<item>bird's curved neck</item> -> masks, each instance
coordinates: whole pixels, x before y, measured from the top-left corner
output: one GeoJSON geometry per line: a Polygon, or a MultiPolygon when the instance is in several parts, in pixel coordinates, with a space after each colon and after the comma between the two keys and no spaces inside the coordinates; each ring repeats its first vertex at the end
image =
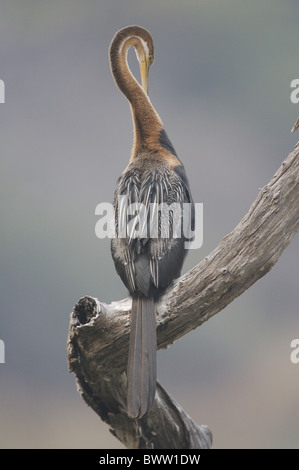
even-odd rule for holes
{"type": "Polygon", "coordinates": [[[112,73],[118,87],[130,102],[134,127],[134,143],[131,160],[143,149],[151,149],[154,143],[158,137],[163,127],[162,122],[151,103],[145,91],[133,76],[129,68],[127,61],[127,55],[128,49],[132,46],[136,47],[141,39],[135,36],[131,36],[120,40],[112,44],[110,51],[110,60],[112,73]]]}

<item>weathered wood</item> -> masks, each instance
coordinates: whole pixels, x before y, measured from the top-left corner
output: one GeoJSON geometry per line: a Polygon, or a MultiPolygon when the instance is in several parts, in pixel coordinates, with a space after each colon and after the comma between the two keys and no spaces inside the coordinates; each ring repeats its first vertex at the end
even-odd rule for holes
{"type": "MultiPolygon", "coordinates": [[[[157,306],[157,340],[158,348],[165,348],[181,337],[201,324],[220,311],[272,268],[299,228],[299,142],[293,152],[287,157],[269,183],[260,190],[256,199],[245,216],[231,233],[226,235],[215,250],[200,263],[175,282],[167,291],[157,306]]],[[[79,301],[71,315],[68,344],[69,369],[76,374],[79,390],[83,398],[111,428],[112,433],[129,448],[206,448],[211,446],[211,434],[207,426],[198,426],[192,421],[159,384],[154,407],[148,415],[137,421],[129,419],[125,413],[124,406],[126,399],[126,367],[128,351],[131,299],[127,299],[107,305],[91,297],[85,297],[79,301]]]]}
{"type": "Polygon", "coordinates": [[[295,123],[291,131],[292,132],[293,132],[299,128],[299,118],[298,118],[295,123]]]}

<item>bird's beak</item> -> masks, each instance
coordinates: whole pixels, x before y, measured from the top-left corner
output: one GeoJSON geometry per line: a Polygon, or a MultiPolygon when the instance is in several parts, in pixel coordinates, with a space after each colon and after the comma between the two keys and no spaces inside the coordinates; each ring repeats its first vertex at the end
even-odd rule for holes
{"type": "Polygon", "coordinates": [[[146,93],[147,95],[148,93],[148,81],[149,69],[149,65],[147,61],[145,60],[140,62],[140,66],[141,82],[142,86],[146,93]]]}

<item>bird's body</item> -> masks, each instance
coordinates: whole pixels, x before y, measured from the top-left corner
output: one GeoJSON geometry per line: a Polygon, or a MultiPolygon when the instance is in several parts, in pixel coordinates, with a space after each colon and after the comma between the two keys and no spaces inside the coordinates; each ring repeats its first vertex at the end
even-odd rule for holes
{"type": "Polygon", "coordinates": [[[144,29],[137,26],[130,26],[118,32],[110,45],[110,60],[112,72],[118,86],[130,102],[134,126],[134,144],[130,161],[119,179],[114,198],[116,237],[112,239],[111,248],[116,270],[133,298],[132,308],[130,342],[127,375],[128,381],[127,404],[127,414],[133,418],[140,418],[150,410],[154,401],[156,385],[156,343],[155,302],[164,291],[180,274],[186,251],[184,244],[186,239],[183,229],[183,204],[193,205],[189,186],[185,171],[165,131],[161,120],[152,105],[147,95],[147,80],[148,70],[153,58],[153,43],[150,34],[144,29]],[[127,52],[130,46],[134,45],[141,70],[142,88],[131,74],[126,61],[127,52]],[[166,208],[166,217],[162,216],[163,208],[166,208]]]}

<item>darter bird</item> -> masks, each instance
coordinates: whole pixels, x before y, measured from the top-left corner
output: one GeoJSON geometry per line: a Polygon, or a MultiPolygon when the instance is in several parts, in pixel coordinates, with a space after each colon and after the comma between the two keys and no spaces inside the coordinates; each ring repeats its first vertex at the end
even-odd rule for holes
{"type": "Polygon", "coordinates": [[[186,253],[185,242],[188,238],[183,229],[184,206],[190,205],[188,227],[194,228],[194,207],[190,189],[184,167],[177,155],[166,133],[162,122],[148,96],[148,72],[154,58],[153,39],[147,30],[138,26],[129,26],[117,32],[112,41],[109,50],[111,70],[117,86],[129,101],[131,109],[134,129],[134,144],[128,165],[119,178],[114,198],[116,236],[112,239],[111,250],[116,269],[132,298],[132,306],[129,351],[127,369],[127,415],[132,418],[141,418],[150,410],[154,402],[156,387],[156,333],[155,304],[163,292],[180,274],[186,253]],[[140,67],[141,86],[132,74],[127,63],[127,54],[130,47],[134,47],[140,67]],[[163,217],[165,207],[167,216],[163,217]]]}

